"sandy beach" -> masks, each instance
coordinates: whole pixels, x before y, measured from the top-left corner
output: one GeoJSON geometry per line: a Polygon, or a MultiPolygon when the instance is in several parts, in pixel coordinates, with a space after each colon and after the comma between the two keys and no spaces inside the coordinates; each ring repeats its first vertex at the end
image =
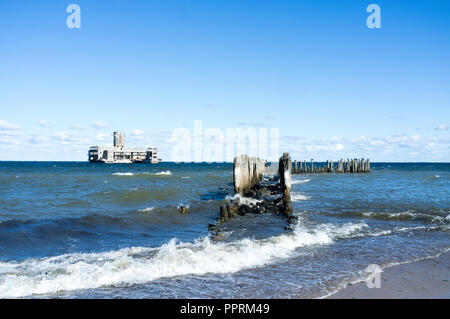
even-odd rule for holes
{"type": "Polygon", "coordinates": [[[423,299],[445,299],[450,298],[450,252],[447,251],[439,256],[418,261],[394,266],[386,269],[381,274],[381,288],[367,288],[366,282],[362,282],[346,285],[348,286],[327,298],[333,299],[423,299]]]}

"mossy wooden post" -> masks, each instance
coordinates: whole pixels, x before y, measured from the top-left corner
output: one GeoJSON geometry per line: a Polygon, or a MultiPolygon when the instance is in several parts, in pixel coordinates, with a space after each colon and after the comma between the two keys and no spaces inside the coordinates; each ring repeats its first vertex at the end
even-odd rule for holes
{"type": "Polygon", "coordinates": [[[220,206],[220,218],[222,222],[227,221],[228,219],[228,214],[227,207],[225,206],[220,206]]]}

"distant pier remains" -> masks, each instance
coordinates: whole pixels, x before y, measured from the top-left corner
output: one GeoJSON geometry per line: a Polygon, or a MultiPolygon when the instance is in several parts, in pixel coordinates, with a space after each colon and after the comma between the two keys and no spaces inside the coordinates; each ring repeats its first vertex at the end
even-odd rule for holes
{"type": "Polygon", "coordinates": [[[348,159],[345,161],[341,159],[335,163],[332,161],[327,160],[324,166],[320,166],[314,165],[314,162],[312,158],[308,166],[306,160],[302,162],[295,160],[292,164],[292,173],[295,174],[325,173],[370,173],[370,160],[362,158],[363,159],[348,159]]]}

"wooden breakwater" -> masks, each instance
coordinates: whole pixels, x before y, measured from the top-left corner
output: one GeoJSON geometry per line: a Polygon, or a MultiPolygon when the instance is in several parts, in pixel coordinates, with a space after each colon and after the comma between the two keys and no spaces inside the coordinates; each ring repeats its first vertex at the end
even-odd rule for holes
{"type": "Polygon", "coordinates": [[[370,160],[362,158],[363,159],[348,159],[345,161],[341,159],[335,163],[335,162],[327,160],[325,165],[320,166],[314,163],[313,158],[308,164],[306,160],[304,162],[295,160],[292,164],[292,174],[300,174],[323,173],[370,173],[370,160]]]}
{"type": "Polygon", "coordinates": [[[248,157],[244,155],[235,158],[233,168],[233,183],[236,196],[226,205],[220,206],[220,216],[217,220],[217,224],[210,224],[210,229],[216,232],[216,238],[220,237],[218,230],[219,225],[238,215],[244,216],[250,213],[259,214],[268,213],[281,214],[287,217],[289,222],[297,217],[293,215],[292,203],[290,197],[292,167],[291,162],[291,158],[288,153],[284,153],[282,157],[279,159],[278,174],[272,177],[268,177],[264,183],[261,182],[263,174],[267,171],[267,161],[261,159],[248,157]]]}
{"type": "Polygon", "coordinates": [[[246,155],[242,155],[234,158],[233,173],[233,181],[235,193],[242,195],[250,190],[252,186],[253,186],[261,181],[263,172],[265,171],[267,161],[254,157],[250,157],[246,155]]]}

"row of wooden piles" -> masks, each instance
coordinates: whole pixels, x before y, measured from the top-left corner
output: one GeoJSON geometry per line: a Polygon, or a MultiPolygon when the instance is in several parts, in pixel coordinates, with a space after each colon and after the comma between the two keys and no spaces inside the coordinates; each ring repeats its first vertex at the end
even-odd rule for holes
{"type": "Polygon", "coordinates": [[[312,158],[309,164],[307,161],[299,161],[295,160],[292,164],[292,174],[299,174],[322,173],[370,173],[370,160],[362,158],[360,159],[348,159],[345,161],[341,159],[335,163],[332,161],[327,160],[325,165],[320,166],[315,164],[312,158]]]}

